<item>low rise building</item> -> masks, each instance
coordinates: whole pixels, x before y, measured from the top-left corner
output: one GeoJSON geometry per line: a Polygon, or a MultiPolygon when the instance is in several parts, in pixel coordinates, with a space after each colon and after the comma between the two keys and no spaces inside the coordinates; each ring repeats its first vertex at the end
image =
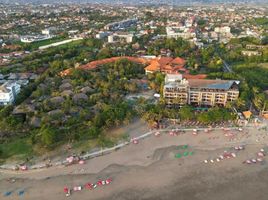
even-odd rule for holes
{"type": "Polygon", "coordinates": [[[118,32],[108,36],[108,43],[121,42],[131,43],[133,40],[133,34],[125,33],[122,32],[118,32]]]}
{"type": "Polygon", "coordinates": [[[261,56],[262,54],[262,53],[258,51],[254,51],[250,50],[252,51],[248,50],[245,50],[241,52],[243,54],[241,55],[248,56],[250,57],[251,56],[261,56]]]}
{"type": "Polygon", "coordinates": [[[223,80],[215,79],[217,80],[197,79],[183,79],[181,74],[167,74],[165,79],[165,83],[163,93],[166,103],[167,107],[180,107],[186,104],[189,104],[197,106],[226,106],[227,102],[231,102],[236,100],[239,96],[239,91],[238,86],[240,82],[232,80],[223,80]]]}

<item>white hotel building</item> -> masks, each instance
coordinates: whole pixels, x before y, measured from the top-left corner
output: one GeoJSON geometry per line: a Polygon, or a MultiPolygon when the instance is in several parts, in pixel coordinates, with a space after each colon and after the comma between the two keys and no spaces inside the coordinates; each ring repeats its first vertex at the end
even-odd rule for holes
{"type": "Polygon", "coordinates": [[[14,81],[8,81],[6,82],[0,86],[0,105],[8,105],[13,104],[17,95],[20,91],[21,87],[19,84],[14,81]]]}

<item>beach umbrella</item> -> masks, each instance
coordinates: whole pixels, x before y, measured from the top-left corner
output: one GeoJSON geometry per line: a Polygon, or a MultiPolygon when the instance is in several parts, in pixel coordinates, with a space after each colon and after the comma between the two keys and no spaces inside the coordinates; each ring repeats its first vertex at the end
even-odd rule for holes
{"type": "Polygon", "coordinates": [[[251,160],[246,160],[247,165],[248,164],[251,164],[252,163],[251,160]]]}
{"type": "Polygon", "coordinates": [[[97,183],[98,186],[102,186],[103,184],[102,185],[102,180],[99,180],[97,183]]]}
{"type": "Polygon", "coordinates": [[[231,153],[232,157],[234,157],[235,159],[236,155],[235,153],[231,153]]]}
{"type": "Polygon", "coordinates": [[[212,159],[209,161],[212,163],[214,163],[214,160],[212,159]]]}
{"type": "Polygon", "coordinates": [[[208,160],[204,160],[204,163],[208,163],[208,160]]]}
{"type": "Polygon", "coordinates": [[[260,149],[261,152],[264,152],[264,149],[260,149]]]}
{"type": "Polygon", "coordinates": [[[237,147],[240,149],[238,150],[243,150],[245,148],[242,146],[237,147]]]}
{"type": "Polygon", "coordinates": [[[74,158],[75,157],[71,156],[67,158],[66,157],[67,162],[72,163],[74,159],[74,158]]]}
{"type": "Polygon", "coordinates": [[[197,132],[193,132],[192,134],[196,136],[197,134],[197,132]]]}
{"type": "Polygon", "coordinates": [[[184,145],[183,144],[182,149],[187,149],[188,147],[188,145],[184,145]]]}
{"type": "Polygon", "coordinates": [[[10,196],[12,193],[12,191],[7,191],[9,192],[5,192],[4,196],[10,196]]]}
{"type": "Polygon", "coordinates": [[[18,193],[19,196],[21,196],[26,192],[24,190],[20,190],[18,193]]]}
{"type": "Polygon", "coordinates": [[[20,169],[24,171],[27,170],[27,166],[25,165],[21,166],[20,169]]]}
{"type": "Polygon", "coordinates": [[[64,191],[66,194],[69,190],[67,187],[64,187],[64,191]]]}
{"type": "Polygon", "coordinates": [[[218,162],[220,162],[220,159],[218,158],[215,160],[218,162]]]}
{"type": "Polygon", "coordinates": [[[111,183],[112,181],[112,179],[108,179],[105,181],[107,185],[111,183]]]}
{"type": "Polygon", "coordinates": [[[85,186],[85,188],[90,189],[94,188],[93,187],[93,184],[89,183],[88,182],[85,186]]]}
{"type": "Polygon", "coordinates": [[[180,155],[179,153],[174,156],[177,158],[181,158],[181,153],[180,155]]]}
{"type": "Polygon", "coordinates": [[[183,154],[184,156],[188,156],[189,153],[188,152],[184,152],[183,154]]]}
{"type": "Polygon", "coordinates": [[[154,132],[156,133],[153,135],[158,136],[161,134],[159,132],[154,132]]]}
{"type": "Polygon", "coordinates": [[[260,157],[264,157],[264,153],[260,152],[259,151],[257,155],[260,157]]]}
{"type": "Polygon", "coordinates": [[[193,152],[189,152],[189,155],[193,155],[193,152]]]}
{"type": "Polygon", "coordinates": [[[138,144],[138,140],[137,139],[133,139],[133,144],[138,144]]]}
{"type": "Polygon", "coordinates": [[[80,160],[79,163],[80,164],[85,164],[85,161],[84,160],[80,160]]]}

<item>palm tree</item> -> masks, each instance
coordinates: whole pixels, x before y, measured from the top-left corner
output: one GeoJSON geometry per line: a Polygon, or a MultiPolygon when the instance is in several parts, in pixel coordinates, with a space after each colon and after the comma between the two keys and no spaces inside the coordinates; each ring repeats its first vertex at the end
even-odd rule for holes
{"type": "Polygon", "coordinates": [[[244,100],[240,98],[238,98],[235,102],[236,107],[240,108],[244,107],[246,103],[245,100],[244,100]]]}

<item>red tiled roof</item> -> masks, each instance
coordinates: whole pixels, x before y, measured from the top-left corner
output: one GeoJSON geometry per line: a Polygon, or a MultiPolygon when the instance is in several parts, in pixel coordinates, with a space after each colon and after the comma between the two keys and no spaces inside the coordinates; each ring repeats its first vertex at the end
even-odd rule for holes
{"type": "Polygon", "coordinates": [[[158,61],[154,60],[152,60],[150,65],[148,65],[145,69],[145,70],[150,71],[159,71],[160,69],[160,63],[159,65],[158,61]]]}
{"type": "Polygon", "coordinates": [[[161,57],[158,61],[158,62],[161,66],[169,64],[173,59],[174,58],[168,57],[161,57]]]}
{"type": "Polygon", "coordinates": [[[183,59],[179,57],[175,57],[177,58],[173,59],[171,63],[173,64],[180,65],[185,65],[186,63],[187,62],[183,59]]]}
{"type": "Polygon", "coordinates": [[[148,71],[154,72],[155,71],[161,71],[165,72],[166,71],[170,73],[174,73],[179,69],[183,68],[186,63],[187,62],[183,59],[178,57],[174,59],[170,57],[160,57],[162,58],[158,58],[151,60],[151,64],[145,68],[148,71]]]}

